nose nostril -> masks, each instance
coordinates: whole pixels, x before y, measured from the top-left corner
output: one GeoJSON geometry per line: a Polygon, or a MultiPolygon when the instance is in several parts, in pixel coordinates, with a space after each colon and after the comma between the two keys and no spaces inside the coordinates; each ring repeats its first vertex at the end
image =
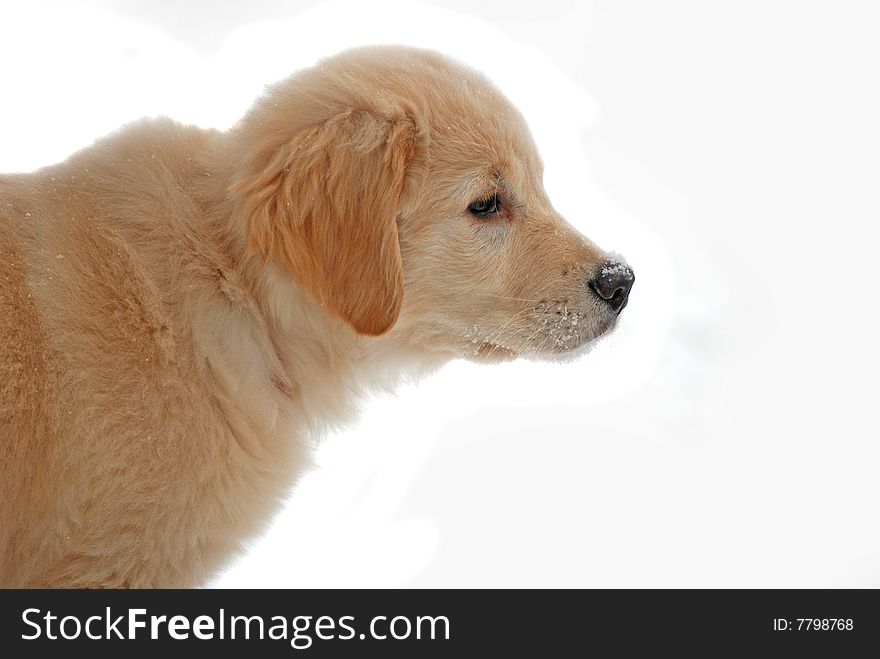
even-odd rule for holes
{"type": "Polygon", "coordinates": [[[625,307],[628,299],[628,294],[624,288],[617,288],[613,296],[608,301],[609,305],[612,309],[614,311],[618,313],[625,307]]]}
{"type": "Polygon", "coordinates": [[[615,313],[619,314],[628,302],[628,297],[634,281],[634,274],[631,268],[622,263],[612,262],[604,264],[593,279],[588,282],[589,286],[600,299],[607,303],[610,309],[615,313]]]}

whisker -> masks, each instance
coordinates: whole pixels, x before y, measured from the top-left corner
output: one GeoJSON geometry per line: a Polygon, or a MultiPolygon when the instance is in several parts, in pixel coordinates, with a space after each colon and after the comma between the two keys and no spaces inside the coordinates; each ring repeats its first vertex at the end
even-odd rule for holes
{"type": "Polygon", "coordinates": [[[541,332],[545,330],[549,321],[545,319],[541,322],[539,322],[533,332],[526,337],[526,339],[521,342],[518,352],[522,352],[523,350],[533,338],[541,332]]]}
{"type": "Polygon", "coordinates": [[[505,296],[487,293],[488,296],[503,299],[533,303],[540,303],[541,301],[537,299],[521,298],[505,296]]]}
{"type": "MultiPolygon", "coordinates": [[[[525,314],[531,311],[531,309],[521,309],[510,318],[502,325],[486,336],[484,340],[485,342],[494,343],[499,343],[499,338],[503,331],[515,321],[522,317],[525,314]]],[[[512,332],[507,334],[512,335],[512,332]]]]}

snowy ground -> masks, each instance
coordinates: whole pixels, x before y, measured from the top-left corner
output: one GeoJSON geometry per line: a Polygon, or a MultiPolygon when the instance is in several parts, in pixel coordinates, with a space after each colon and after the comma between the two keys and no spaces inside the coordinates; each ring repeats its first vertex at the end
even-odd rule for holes
{"type": "Polygon", "coordinates": [[[316,470],[303,480],[268,532],[213,583],[218,586],[880,586],[878,370],[875,250],[880,233],[877,10],[870,4],[757,3],[643,2],[369,2],[34,2],[0,5],[2,81],[0,104],[0,171],[25,171],[63,158],[96,137],[142,115],[165,114],[200,125],[227,128],[266,84],[348,45],[389,41],[438,48],[487,72],[525,112],[547,164],[546,185],[559,210],[599,244],[625,254],[638,275],[620,330],[581,362],[565,365],[518,363],[483,368],[459,362],[420,385],[370,402],[359,425],[323,441],[316,470]]]}

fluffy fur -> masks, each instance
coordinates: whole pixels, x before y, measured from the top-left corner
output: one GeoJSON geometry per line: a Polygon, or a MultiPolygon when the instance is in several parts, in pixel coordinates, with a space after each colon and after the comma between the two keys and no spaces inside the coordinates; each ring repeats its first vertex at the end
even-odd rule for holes
{"type": "Polygon", "coordinates": [[[573,354],[613,326],[616,316],[585,284],[609,257],[568,226],[549,204],[541,185],[541,164],[520,114],[483,77],[430,51],[387,47],[350,50],[273,86],[236,127],[225,133],[181,125],[166,119],[138,122],[53,166],[28,174],[0,176],[0,526],[0,585],[20,587],[171,587],[201,584],[266,520],[282,494],[308,464],[308,443],[324,426],[349,418],[361,393],[459,357],[484,360],[573,354]],[[494,194],[502,201],[499,212],[481,219],[467,210],[472,201],[494,194]]]}

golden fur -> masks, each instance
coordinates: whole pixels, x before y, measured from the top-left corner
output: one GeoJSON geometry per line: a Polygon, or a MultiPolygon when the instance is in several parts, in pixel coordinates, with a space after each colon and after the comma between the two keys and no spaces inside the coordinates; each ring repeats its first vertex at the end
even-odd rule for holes
{"type": "Polygon", "coordinates": [[[432,52],[383,46],[346,52],[277,84],[228,132],[198,129],[163,119],[135,123],[52,166],[28,174],[0,175],[0,521],[0,585],[20,587],[169,587],[201,584],[267,519],[282,494],[308,463],[308,441],[324,427],[351,417],[360,393],[436,367],[457,356],[479,360],[571,354],[611,328],[615,318],[584,284],[609,257],[569,227],[550,205],[541,186],[541,164],[521,116],[484,78],[432,52]],[[469,203],[494,191],[505,201],[496,217],[481,220],[468,213],[469,203]]]}

